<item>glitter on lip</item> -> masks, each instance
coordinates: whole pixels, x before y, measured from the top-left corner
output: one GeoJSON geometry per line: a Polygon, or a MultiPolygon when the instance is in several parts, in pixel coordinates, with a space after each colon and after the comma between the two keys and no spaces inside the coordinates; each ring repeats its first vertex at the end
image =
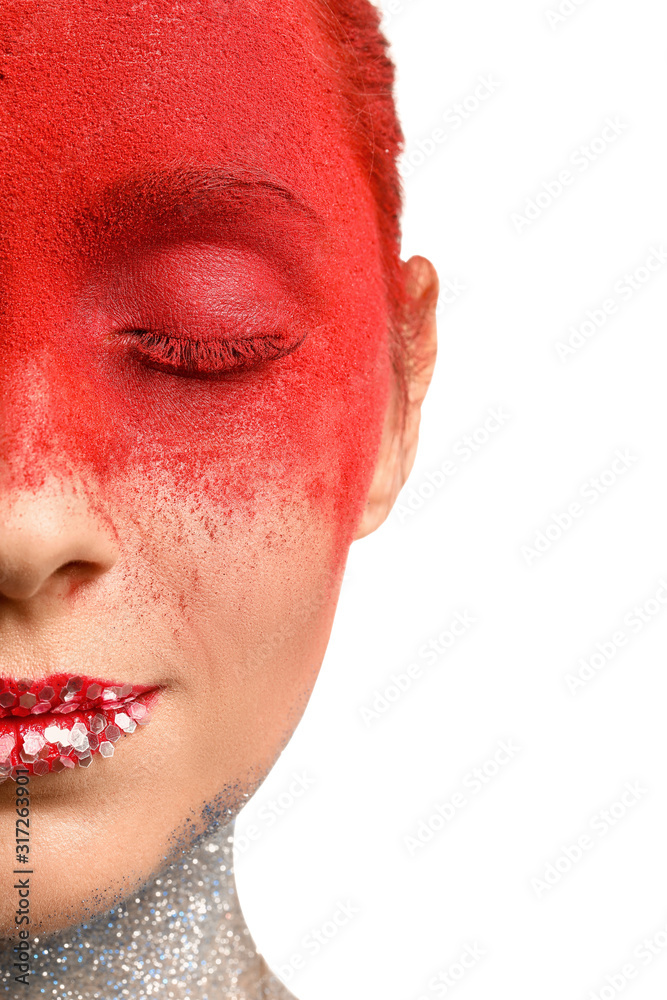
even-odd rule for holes
{"type": "Polygon", "coordinates": [[[0,784],[8,778],[16,779],[16,768],[24,768],[31,775],[43,776],[79,766],[88,768],[94,756],[111,757],[114,753],[114,745],[122,735],[130,735],[138,726],[150,722],[150,713],[159,695],[158,686],[123,684],[77,675],[61,674],[35,680],[18,680],[0,677],[0,784]]]}

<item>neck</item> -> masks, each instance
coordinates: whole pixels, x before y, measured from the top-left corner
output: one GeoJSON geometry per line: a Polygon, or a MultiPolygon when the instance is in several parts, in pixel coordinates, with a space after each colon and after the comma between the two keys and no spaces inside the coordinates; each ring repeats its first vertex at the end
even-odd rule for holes
{"type": "MultiPolygon", "coordinates": [[[[257,952],[239,906],[233,872],[233,821],[205,836],[128,899],[98,919],[47,938],[35,938],[29,979],[46,994],[81,1000],[117,995],[124,998],[148,997],[197,1000],[293,1000],[257,952]]],[[[13,988],[12,945],[0,945],[0,992],[13,988]]]]}

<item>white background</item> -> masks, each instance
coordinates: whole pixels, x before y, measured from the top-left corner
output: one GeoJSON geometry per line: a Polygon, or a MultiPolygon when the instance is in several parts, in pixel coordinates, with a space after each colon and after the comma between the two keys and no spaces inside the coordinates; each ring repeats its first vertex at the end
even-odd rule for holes
{"type": "Polygon", "coordinates": [[[440,353],[415,470],[392,518],[376,535],[354,545],[329,652],[304,720],[266,783],[237,821],[239,837],[254,825],[255,841],[236,853],[239,896],[260,949],[299,1000],[433,1000],[440,996],[542,1000],[654,1000],[667,994],[667,728],[665,724],[667,609],[667,505],[665,299],[667,284],[667,69],[664,6],[656,0],[504,0],[385,0],[386,25],[399,71],[398,97],[407,143],[404,257],[418,252],[432,258],[449,293],[440,310],[440,353]],[[476,621],[431,665],[419,648],[447,630],[456,613],[476,621]],[[422,674],[375,719],[361,715],[412,663],[422,674]],[[502,740],[517,748],[501,766],[491,762],[502,740]],[[464,798],[447,822],[439,815],[457,792],[464,798]],[[305,775],[309,789],[295,799],[293,774],[305,775]],[[325,926],[325,944],[316,955],[311,931],[325,926]],[[501,408],[503,425],[483,428],[491,410],[501,408]],[[482,77],[493,82],[485,101],[474,96],[482,77]],[[571,338],[577,346],[563,360],[555,347],[571,338]],[[580,671],[589,678],[572,692],[566,681],[580,671]],[[271,821],[271,800],[283,802],[281,818],[271,821]],[[480,790],[470,772],[487,764],[480,790]],[[560,191],[555,181],[564,169],[572,181],[560,191]],[[469,458],[464,439],[468,433],[478,450],[469,458]],[[340,902],[358,912],[344,918],[340,902]],[[303,966],[289,975],[294,955],[303,966]]]}

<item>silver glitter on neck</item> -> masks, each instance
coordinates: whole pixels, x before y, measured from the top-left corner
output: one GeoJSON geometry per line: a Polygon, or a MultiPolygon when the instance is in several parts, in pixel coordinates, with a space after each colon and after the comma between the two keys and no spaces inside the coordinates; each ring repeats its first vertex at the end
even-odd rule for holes
{"type": "Polygon", "coordinates": [[[0,942],[0,994],[12,997],[40,996],[48,1000],[110,1000],[114,998],[177,1000],[295,1000],[273,975],[255,948],[238,903],[233,872],[233,821],[200,841],[128,899],[94,921],[75,927],[48,939],[33,939],[30,981],[28,988],[13,981],[14,941],[0,942]]]}

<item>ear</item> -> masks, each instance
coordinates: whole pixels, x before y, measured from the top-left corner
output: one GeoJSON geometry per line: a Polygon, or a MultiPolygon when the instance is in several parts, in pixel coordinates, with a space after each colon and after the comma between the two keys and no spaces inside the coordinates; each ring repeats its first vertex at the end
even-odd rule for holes
{"type": "Polygon", "coordinates": [[[406,353],[406,382],[404,393],[398,385],[394,386],[386,417],[378,458],[366,508],[355,537],[360,538],[372,532],[386,519],[412,468],[417,449],[421,407],[432,377],[436,356],[436,310],[439,288],[437,273],[429,260],[415,255],[407,263],[403,263],[408,301],[406,327],[403,332],[406,353]]]}

